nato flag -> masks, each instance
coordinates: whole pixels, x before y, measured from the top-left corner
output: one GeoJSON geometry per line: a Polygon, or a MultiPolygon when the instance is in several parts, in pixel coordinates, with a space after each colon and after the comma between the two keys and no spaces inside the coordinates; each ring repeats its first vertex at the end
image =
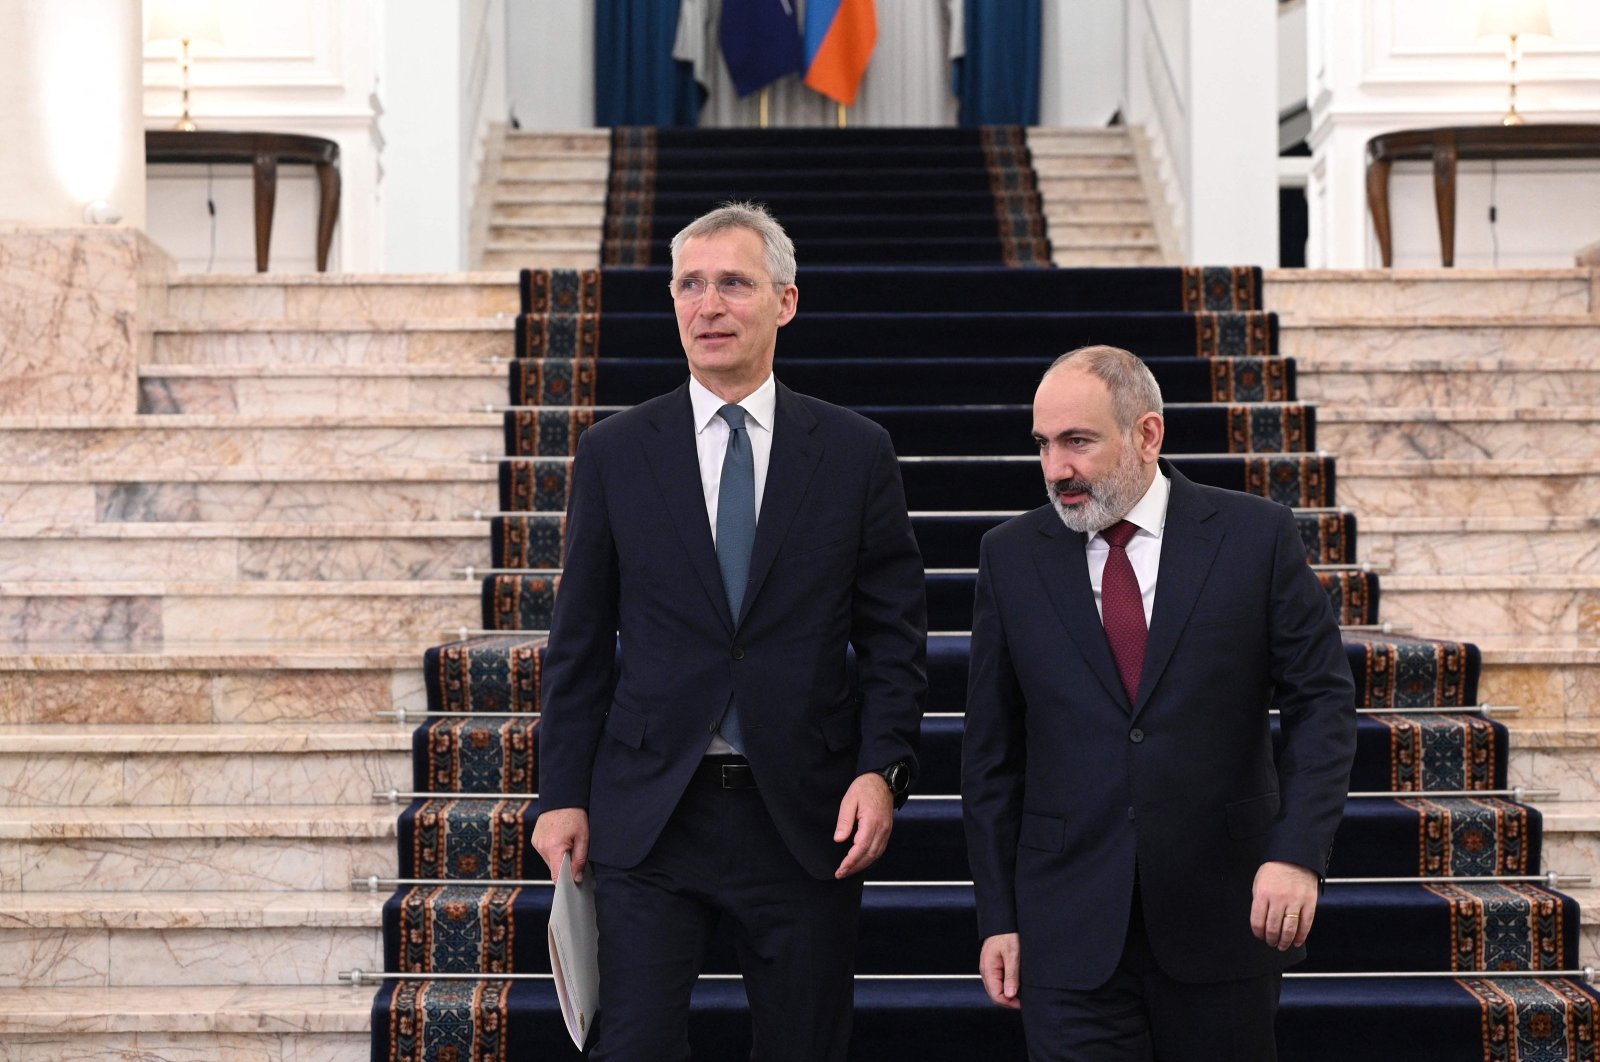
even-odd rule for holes
{"type": "Polygon", "coordinates": [[[785,76],[802,71],[805,66],[803,41],[797,23],[793,0],[724,0],[719,19],[719,32],[721,47],[733,81],[740,96],[746,96],[785,76]]]}

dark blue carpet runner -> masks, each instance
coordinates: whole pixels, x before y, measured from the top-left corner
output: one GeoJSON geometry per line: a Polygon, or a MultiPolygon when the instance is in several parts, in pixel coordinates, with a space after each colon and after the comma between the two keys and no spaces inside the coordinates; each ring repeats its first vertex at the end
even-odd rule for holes
{"type": "MultiPolygon", "coordinates": [[[[902,200],[920,198],[933,213],[999,215],[1003,202],[1038,206],[1021,136],[1010,130],[781,135],[617,130],[606,257],[638,268],[524,272],[510,395],[500,476],[501,513],[490,522],[496,572],[483,579],[482,626],[502,633],[436,647],[424,659],[429,709],[439,713],[414,732],[414,788],[427,794],[400,814],[400,876],[430,882],[400,888],[384,907],[385,970],[414,973],[546,974],[549,885],[528,837],[534,819],[541,646],[559,581],[570,454],[585,426],[681,382],[686,372],[666,289],[664,238],[723,192],[766,198],[797,237],[804,310],[780,337],[777,374],[794,388],[861,409],[891,428],[929,575],[931,685],[919,795],[899,815],[887,856],[870,871],[862,919],[852,1058],[941,1061],[1024,1058],[1016,1015],[989,1005],[973,973],[979,944],[956,789],[977,541],[990,526],[1045,499],[1029,436],[1032,387],[1052,356],[1082,342],[1123,344],[1149,360],[1169,399],[1167,452],[1189,477],[1278,499],[1296,508],[1303,542],[1341,618],[1362,715],[1352,792],[1352,797],[1334,847],[1330,877],[1389,879],[1328,886],[1301,973],[1552,971],[1579,966],[1576,902],[1538,882],[1471,882],[1468,877],[1540,875],[1541,819],[1535,808],[1482,792],[1506,787],[1507,729],[1473,711],[1482,658],[1472,644],[1379,632],[1379,577],[1355,567],[1357,519],[1336,507],[1336,459],[1316,452],[1316,410],[1295,400],[1295,365],[1278,354],[1277,317],[1262,310],[1258,269],[1014,270],[1017,248],[954,224],[932,228],[912,259],[892,267],[902,200]],[[786,150],[812,150],[838,178],[785,184],[775,176],[786,150]],[[831,221],[850,208],[873,214],[873,228],[831,221]],[[926,264],[947,253],[986,266],[926,264]]],[[[1569,978],[1463,976],[1287,980],[1278,1034],[1285,1062],[1442,1059],[1557,1062],[1598,1059],[1596,993],[1569,978]]],[[[574,1058],[547,979],[386,982],[373,1004],[374,1062],[461,1062],[574,1058]]],[[[717,942],[695,995],[691,1034],[697,1061],[745,1062],[750,1028],[730,946],[717,942]]]]}

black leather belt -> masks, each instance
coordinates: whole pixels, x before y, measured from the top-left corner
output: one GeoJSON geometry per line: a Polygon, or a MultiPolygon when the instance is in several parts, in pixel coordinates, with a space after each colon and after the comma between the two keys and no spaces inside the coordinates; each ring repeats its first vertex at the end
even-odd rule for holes
{"type": "Polygon", "coordinates": [[[726,789],[740,790],[757,788],[757,782],[748,761],[743,756],[705,756],[696,769],[693,777],[696,782],[726,789]]]}

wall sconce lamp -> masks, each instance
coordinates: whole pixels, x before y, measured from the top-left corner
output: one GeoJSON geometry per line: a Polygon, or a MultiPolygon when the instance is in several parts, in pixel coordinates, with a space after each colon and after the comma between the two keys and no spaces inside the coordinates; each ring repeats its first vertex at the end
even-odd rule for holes
{"type": "Polygon", "coordinates": [[[1547,37],[1552,36],[1546,0],[1484,0],[1479,19],[1478,32],[1479,37],[1504,36],[1509,38],[1508,54],[1509,62],[1509,108],[1500,123],[1507,126],[1524,124],[1524,119],[1516,110],[1518,38],[1535,35],[1547,37]]]}
{"type": "Polygon", "coordinates": [[[181,131],[195,131],[197,127],[189,113],[190,73],[190,49],[193,42],[222,43],[220,21],[212,0],[155,0],[146,38],[149,42],[180,41],[180,75],[182,114],[175,128],[181,131]]]}

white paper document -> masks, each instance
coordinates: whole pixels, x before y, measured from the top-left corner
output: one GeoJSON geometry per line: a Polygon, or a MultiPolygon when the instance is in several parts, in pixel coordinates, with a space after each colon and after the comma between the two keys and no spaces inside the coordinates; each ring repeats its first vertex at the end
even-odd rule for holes
{"type": "Polygon", "coordinates": [[[574,882],[569,854],[564,857],[556,879],[548,931],[549,950],[556,991],[566,1027],[575,1045],[581,1049],[593,1024],[598,1002],[598,939],[592,873],[580,884],[574,882]]]}

